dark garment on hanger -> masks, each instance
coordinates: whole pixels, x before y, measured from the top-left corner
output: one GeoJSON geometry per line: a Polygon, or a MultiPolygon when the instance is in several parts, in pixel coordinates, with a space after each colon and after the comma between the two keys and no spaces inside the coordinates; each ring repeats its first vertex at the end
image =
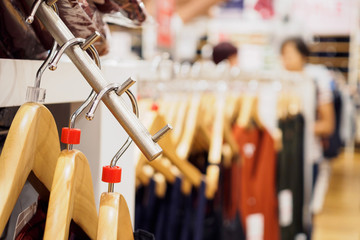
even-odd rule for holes
{"type": "Polygon", "coordinates": [[[213,199],[211,200],[207,200],[206,207],[206,211],[204,221],[204,225],[203,240],[217,240],[221,239],[222,233],[222,222],[223,224],[222,215],[222,210],[221,205],[217,204],[217,199],[213,199]]]}
{"type": "Polygon", "coordinates": [[[157,240],[161,240],[164,239],[164,230],[166,223],[166,208],[165,199],[162,199],[159,206],[158,211],[158,217],[157,217],[155,229],[154,234],[157,240]]]}
{"type": "Polygon", "coordinates": [[[157,212],[156,212],[158,208],[159,200],[156,195],[155,191],[156,185],[156,183],[152,178],[147,189],[147,197],[145,209],[144,213],[145,217],[144,221],[143,226],[140,226],[140,228],[148,231],[153,232],[155,231],[155,227],[157,215],[157,212]]]}
{"type": "Polygon", "coordinates": [[[195,203],[194,208],[195,212],[193,230],[193,240],[202,240],[203,236],[204,221],[205,215],[206,200],[205,191],[206,185],[204,181],[202,181],[200,186],[198,190],[198,196],[195,203]]]}
{"type": "Polygon", "coordinates": [[[238,144],[242,161],[241,174],[241,183],[240,208],[242,221],[244,225],[244,229],[246,229],[246,221],[249,216],[253,214],[262,214],[264,221],[263,223],[264,227],[263,237],[267,240],[279,240],[279,234],[277,201],[276,186],[276,154],[274,146],[274,142],[271,136],[266,129],[246,129],[236,126],[233,128],[234,136],[238,144]]]}
{"type": "MultiPolygon", "coordinates": [[[[26,24],[25,20],[27,16],[23,7],[20,1],[0,0],[0,48],[1,58],[28,59],[44,59],[46,56],[46,50],[34,30],[33,25],[26,24]]],[[[35,20],[34,26],[39,23],[35,20]]]]}
{"type": "Polygon", "coordinates": [[[241,219],[240,208],[241,184],[241,161],[239,158],[238,161],[233,162],[231,167],[223,170],[224,173],[222,177],[223,181],[222,188],[223,186],[223,192],[222,194],[223,198],[223,214],[222,231],[222,235],[221,239],[226,240],[245,240],[245,234],[242,223],[241,219]]]}
{"type": "Polygon", "coordinates": [[[167,225],[164,230],[165,230],[165,239],[174,239],[179,236],[177,234],[176,236],[177,227],[179,226],[178,222],[181,220],[178,217],[178,213],[180,208],[181,188],[181,182],[182,182],[180,178],[176,178],[176,179],[172,187],[170,199],[170,203],[168,206],[168,214],[167,225]]]}
{"type": "MultiPolygon", "coordinates": [[[[44,232],[45,228],[46,217],[48,205],[48,202],[44,200],[40,199],[38,201],[38,205],[37,210],[35,214],[32,218],[24,227],[21,231],[16,238],[16,240],[34,240],[43,239],[44,232]]],[[[72,240],[83,240],[90,239],[82,229],[73,221],[71,221],[69,233],[69,239],[72,240]]]]}
{"type": "Polygon", "coordinates": [[[106,24],[102,21],[102,16],[98,10],[93,2],[88,2],[85,0],[58,0],[57,5],[60,17],[75,37],[85,38],[86,39],[96,31],[98,31],[101,35],[100,39],[93,44],[100,56],[104,55],[109,52],[109,48],[108,43],[106,39],[106,24]]]}
{"type": "Polygon", "coordinates": [[[151,179],[148,186],[145,187],[143,186],[138,189],[136,195],[135,218],[135,229],[143,229],[147,231],[155,234],[156,239],[162,239],[156,235],[161,235],[157,230],[158,226],[163,226],[159,222],[161,218],[159,214],[163,214],[162,207],[164,200],[157,197],[155,192],[156,182],[152,179],[151,179]]]}
{"type": "Polygon", "coordinates": [[[300,114],[295,116],[291,116],[286,119],[281,119],[279,122],[279,126],[282,132],[282,143],[283,147],[281,152],[278,154],[277,169],[277,188],[279,193],[284,190],[290,191],[292,195],[292,221],[284,226],[280,226],[280,234],[282,240],[293,240],[297,234],[304,232],[302,223],[303,215],[303,206],[304,190],[303,186],[304,180],[304,172],[303,168],[304,164],[304,118],[300,114]]]}
{"type": "Polygon", "coordinates": [[[222,225],[222,235],[221,239],[226,240],[243,240],[247,239],[245,237],[244,229],[243,229],[240,217],[240,213],[239,215],[238,211],[235,215],[234,219],[224,219],[222,225]]]}
{"type": "Polygon", "coordinates": [[[155,240],[155,239],[154,235],[146,231],[142,230],[138,230],[134,232],[134,240],[155,240]]]}
{"type": "Polygon", "coordinates": [[[167,190],[164,198],[160,198],[157,196],[155,191],[156,183],[153,179],[151,179],[149,185],[145,187],[140,187],[136,194],[135,227],[154,233],[156,240],[167,239],[174,239],[175,229],[176,231],[177,222],[181,219],[177,219],[176,216],[179,206],[179,202],[181,190],[181,179],[176,177],[175,184],[167,184],[167,190]]]}
{"type": "Polygon", "coordinates": [[[145,186],[141,186],[136,190],[135,199],[135,221],[134,225],[135,229],[139,229],[139,227],[143,224],[144,218],[144,206],[143,201],[144,203],[144,197],[146,189],[146,187],[145,186]]]}
{"type": "Polygon", "coordinates": [[[181,224],[181,228],[179,236],[180,236],[180,240],[188,240],[190,235],[192,215],[192,195],[190,194],[187,196],[183,195],[183,206],[180,210],[180,219],[182,219],[181,224]]]}

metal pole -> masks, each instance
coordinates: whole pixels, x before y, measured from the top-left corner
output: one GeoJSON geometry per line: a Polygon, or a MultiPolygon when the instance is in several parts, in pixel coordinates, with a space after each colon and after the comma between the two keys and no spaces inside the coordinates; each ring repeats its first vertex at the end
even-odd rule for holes
{"type": "MultiPolygon", "coordinates": [[[[127,107],[125,101],[114,92],[111,92],[103,97],[103,101],[107,107],[140,149],[147,159],[153,160],[161,154],[162,150],[158,144],[153,141],[152,137],[145,127],[140,122],[136,117],[127,107]]],[[[76,45],[67,49],[66,53],[93,89],[98,93],[105,87],[109,84],[104,78],[100,70],[86,52],[82,50],[80,46],[76,45]]],[[[42,2],[35,16],[37,16],[57,42],[60,46],[61,45],[74,38],[74,36],[53,9],[44,2],[42,2]]],[[[32,4],[32,0],[26,0],[30,8],[32,4]]]]}

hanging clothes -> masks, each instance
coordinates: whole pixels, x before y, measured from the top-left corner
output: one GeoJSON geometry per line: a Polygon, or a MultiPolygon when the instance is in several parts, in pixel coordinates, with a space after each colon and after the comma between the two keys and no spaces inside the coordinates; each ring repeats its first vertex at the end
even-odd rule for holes
{"type": "Polygon", "coordinates": [[[243,164],[241,170],[241,193],[239,207],[242,216],[242,220],[246,233],[247,239],[256,238],[260,238],[268,240],[279,240],[278,219],[277,207],[276,186],[276,154],[273,140],[269,133],[265,129],[261,130],[255,128],[251,129],[244,129],[235,125],[234,130],[234,135],[240,150],[241,160],[243,164]]]}
{"type": "MultiPolygon", "coordinates": [[[[38,200],[37,210],[35,214],[28,223],[27,223],[16,237],[15,240],[33,240],[42,239],[44,235],[46,217],[48,206],[48,201],[41,199],[38,200]]],[[[83,240],[90,239],[82,229],[73,221],[71,221],[69,233],[69,240],[83,240]]]]}
{"type": "Polygon", "coordinates": [[[304,187],[303,189],[304,181],[304,173],[303,169],[304,163],[304,119],[302,115],[299,114],[295,116],[290,116],[285,119],[280,119],[279,126],[283,134],[282,140],[283,150],[278,154],[277,169],[277,187],[279,203],[279,212],[280,234],[282,240],[294,240],[296,235],[303,232],[303,215],[302,208],[303,210],[304,187]]]}
{"type": "Polygon", "coordinates": [[[206,185],[204,181],[203,181],[198,189],[194,189],[190,195],[186,196],[181,191],[181,184],[182,182],[180,178],[176,178],[175,184],[168,184],[166,193],[164,198],[157,197],[155,193],[156,182],[152,179],[147,187],[141,187],[137,190],[136,197],[135,222],[135,227],[140,228],[153,233],[157,240],[177,239],[186,240],[202,240],[203,238],[204,225],[206,201],[205,193],[206,185]]]}
{"type": "Polygon", "coordinates": [[[241,161],[235,161],[230,168],[223,170],[224,173],[222,177],[223,179],[223,194],[222,192],[223,200],[223,213],[222,238],[220,239],[227,240],[244,240],[246,239],[241,219],[239,205],[241,193],[241,161]]]}

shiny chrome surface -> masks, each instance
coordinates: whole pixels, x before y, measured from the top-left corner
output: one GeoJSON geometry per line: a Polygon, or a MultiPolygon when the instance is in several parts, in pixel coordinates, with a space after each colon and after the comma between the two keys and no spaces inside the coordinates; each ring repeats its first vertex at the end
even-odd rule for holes
{"type": "MultiPolygon", "coordinates": [[[[162,152],[162,150],[158,144],[153,141],[152,137],[145,127],[140,122],[136,117],[127,107],[124,100],[118,96],[114,91],[104,96],[103,101],[128,134],[131,137],[148,160],[153,160],[159,156],[162,152]]],[[[90,85],[98,94],[108,83],[104,78],[100,70],[87,54],[77,44],[65,50],[66,53],[76,66],[90,85]]],[[[49,5],[43,2],[40,5],[36,15],[55,39],[59,45],[61,45],[74,38],[74,36],[49,5]]],[[[31,0],[26,0],[29,5],[33,4],[31,0]]]]}

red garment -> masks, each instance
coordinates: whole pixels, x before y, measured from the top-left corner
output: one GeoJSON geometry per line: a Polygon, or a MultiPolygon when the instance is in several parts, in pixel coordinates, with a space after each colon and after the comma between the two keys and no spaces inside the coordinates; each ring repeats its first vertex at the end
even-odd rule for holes
{"type": "Polygon", "coordinates": [[[264,215],[264,240],[279,240],[279,232],[276,187],[276,153],[273,140],[269,133],[265,130],[252,129],[248,130],[235,126],[233,130],[234,135],[239,147],[242,160],[242,165],[240,173],[241,181],[241,189],[239,205],[240,212],[242,216],[242,221],[244,225],[244,229],[246,229],[246,218],[251,214],[260,213],[264,215]]]}

